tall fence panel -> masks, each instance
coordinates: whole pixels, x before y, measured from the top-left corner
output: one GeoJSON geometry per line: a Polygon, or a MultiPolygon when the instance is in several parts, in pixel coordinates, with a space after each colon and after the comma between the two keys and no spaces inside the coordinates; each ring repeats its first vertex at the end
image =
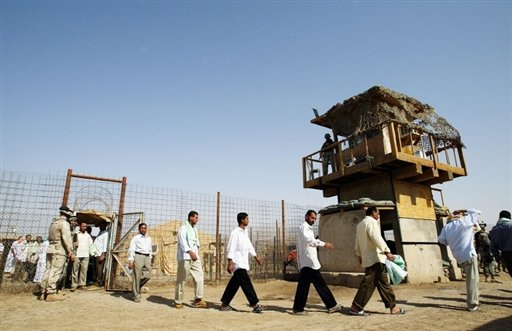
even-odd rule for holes
{"type": "MultiPolygon", "coordinates": [[[[319,210],[319,206],[305,206],[278,201],[267,201],[228,196],[224,196],[221,192],[202,193],[158,187],[152,187],[128,183],[123,204],[124,213],[142,212],[149,228],[148,234],[152,236],[156,249],[153,263],[152,280],[175,281],[177,269],[177,230],[186,221],[189,211],[193,210],[199,213],[198,229],[206,281],[215,282],[230,276],[226,270],[226,251],[230,232],[238,226],[237,217],[238,212],[246,212],[249,216],[249,234],[257,252],[264,260],[264,264],[260,266],[251,261],[251,276],[262,279],[282,277],[283,265],[289,252],[295,245],[297,231],[307,209],[319,210]]],[[[0,261],[0,267],[3,271],[2,288],[16,286],[30,285],[33,279],[28,279],[32,273],[27,269],[35,265],[27,263],[23,264],[21,282],[10,282],[15,265],[9,255],[12,243],[20,237],[31,235],[33,240],[39,236],[44,240],[47,236],[51,220],[58,215],[58,209],[62,204],[67,175],[51,174],[40,174],[2,170],[0,184],[0,239],[3,246],[0,261]]],[[[68,206],[77,210],[91,209],[115,213],[119,213],[120,189],[119,183],[79,178],[73,178],[69,189],[68,206]]],[[[123,268],[118,268],[118,276],[122,277],[124,272],[123,268]]],[[[93,228],[93,237],[99,231],[93,228]]],[[[123,228],[123,235],[129,230],[123,228]]],[[[135,231],[128,236],[136,235],[135,231]]]]}

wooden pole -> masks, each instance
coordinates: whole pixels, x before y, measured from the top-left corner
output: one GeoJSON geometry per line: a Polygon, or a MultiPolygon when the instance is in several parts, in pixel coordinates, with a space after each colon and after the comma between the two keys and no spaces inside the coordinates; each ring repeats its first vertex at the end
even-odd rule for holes
{"type": "MultiPolygon", "coordinates": [[[[286,244],[285,225],[285,204],[284,200],[281,200],[282,222],[282,255],[283,257],[286,256],[286,244]]],[[[284,262],[283,264],[283,277],[285,273],[285,271],[284,262]]]]}
{"type": "Polygon", "coordinates": [[[114,244],[118,243],[121,237],[122,229],[123,225],[123,221],[124,207],[126,190],[127,182],[127,178],[123,177],[121,182],[121,186],[120,199],[118,213],[118,226],[115,240],[114,244]]]}
{"type": "MultiPolygon", "coordinates": [[[[123,176],[121,183],[121,188],[119,205],[118,214],[118,222],[117,227],[116,234],[113,247],[114,247],[120,242],[122,233],[123,223],[124,206],[126,190],[127,182],[127,178],[123,176]]],[[[107,289],[112,289],[115,283],[117,276],[116,272],[118,264],[116,259],[112,259],[111,264],[111,275],[109,279],[108,277],[109,282],[105,285],[107,289]]],[[[113,252],[111,252],[111,253],[113,257],[113,252]]]]}
{"type": "Polygon", "coordinates": [[[216,275],[215,279],[216,281],[220,281],[221,277],[221,253],[222,249],[221,245],[220,228],[220,202],[221,196],[220,192],[217,192],[216,211],[216,275]]]}
{"type": "Polygon", "coordinates": [[[67,175],[66,179],[65,186],[62,203],[62,206],[67,206],[69,199],[69,195],[71,182],[72,174],[72,169],[68,169],[67,171],[67,175]]]}

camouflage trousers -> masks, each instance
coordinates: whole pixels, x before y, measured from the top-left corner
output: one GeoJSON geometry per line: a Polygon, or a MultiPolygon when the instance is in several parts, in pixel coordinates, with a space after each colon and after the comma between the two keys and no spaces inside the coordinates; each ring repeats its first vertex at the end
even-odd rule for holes
{"type": "Polygon", "coordinates": [[[55,254],[47,254],[46,268],[41,285],[41,286],[46,294],[55,294],[57,290],[57,284],[62,275],[65,270],[64,268],[68,259],[65,255],[55,254]]]}

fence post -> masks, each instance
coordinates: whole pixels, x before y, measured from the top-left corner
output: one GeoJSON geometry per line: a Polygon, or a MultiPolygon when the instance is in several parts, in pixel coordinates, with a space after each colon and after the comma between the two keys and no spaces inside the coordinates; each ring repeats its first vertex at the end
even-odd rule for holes
{"type": "Polygon", "coordinates": [[[65,187],[63,197],[62,206],[67,206],[69,198],[70,187],[71,183],[72,173],[72,169],[68,169],[67,174],[65,185],[65,187]]]}
{"type": "Polygon", "coordinates": [[[274,267],[273,270],[274,278],[276,278],[278,270],[277,268],[280,255],[279,253],[280,241],[279,229],[278,220],[275,220],[275,233],[274,240],[273,259],[273,263],[274,267]]]}
{"type": "Polygon", "coordinates": [[[118,210],[118,227],[116,235],[115,242],[113,243],[117,244],[120,240],[123,226],[123,221],[124,207],[126,191],[127,181],[127,177],[123,177],[122,179],[120,196],[120,200],[118,210]]]}
{"type": "MultiPolygon", "coordinates": [[[[127,181],[127,177],[122,177],[121,187],[120,198],[118,209],[117,228],[114,240],[114,248],[120,241],[123,227],[124,211],[124,207],[126,191],[127,181]]],[[[109,282],[107,285],[108,288],[112,288],[114,286],[117,276],[116,272],[118,265],[117,260],[112,259],[111,264],[111,268],[110,270],[111,274],[109,282]]]]}
{"type": "MultiPolygon", "coordinates": [[[[282,257],[281,259],[282,261],[286,255],[286,241],[285,218],[285,204],[284,200],[281,200],[281,206],[282,226],[282,257]]],[[[284,280],[285,272],[286,272],[284,262],[283,260],[283,278],[284,280]]]]}
{"type": "Polygon", "coordinates": [[[216,274],[215,279],[216,281],[220,281],[221,277],[221,247],[220,226],[220,201],[221,197],[220,192],[217,192],[216,211],[216,274]]]}

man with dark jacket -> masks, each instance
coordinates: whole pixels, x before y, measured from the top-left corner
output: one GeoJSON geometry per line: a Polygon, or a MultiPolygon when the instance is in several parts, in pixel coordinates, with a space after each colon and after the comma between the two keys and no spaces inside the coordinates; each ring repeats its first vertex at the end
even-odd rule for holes
{"type": "Polygon", "coordinates": [[[504,210],[499,213],[499,219],[497,223],[490,232],[491,244],[491,250],[494,256],[497,257],[501,256],[502,261],[504,262],[511,277],[512,277],[512,226],[511,213],[508,211],[504,210]]]}

